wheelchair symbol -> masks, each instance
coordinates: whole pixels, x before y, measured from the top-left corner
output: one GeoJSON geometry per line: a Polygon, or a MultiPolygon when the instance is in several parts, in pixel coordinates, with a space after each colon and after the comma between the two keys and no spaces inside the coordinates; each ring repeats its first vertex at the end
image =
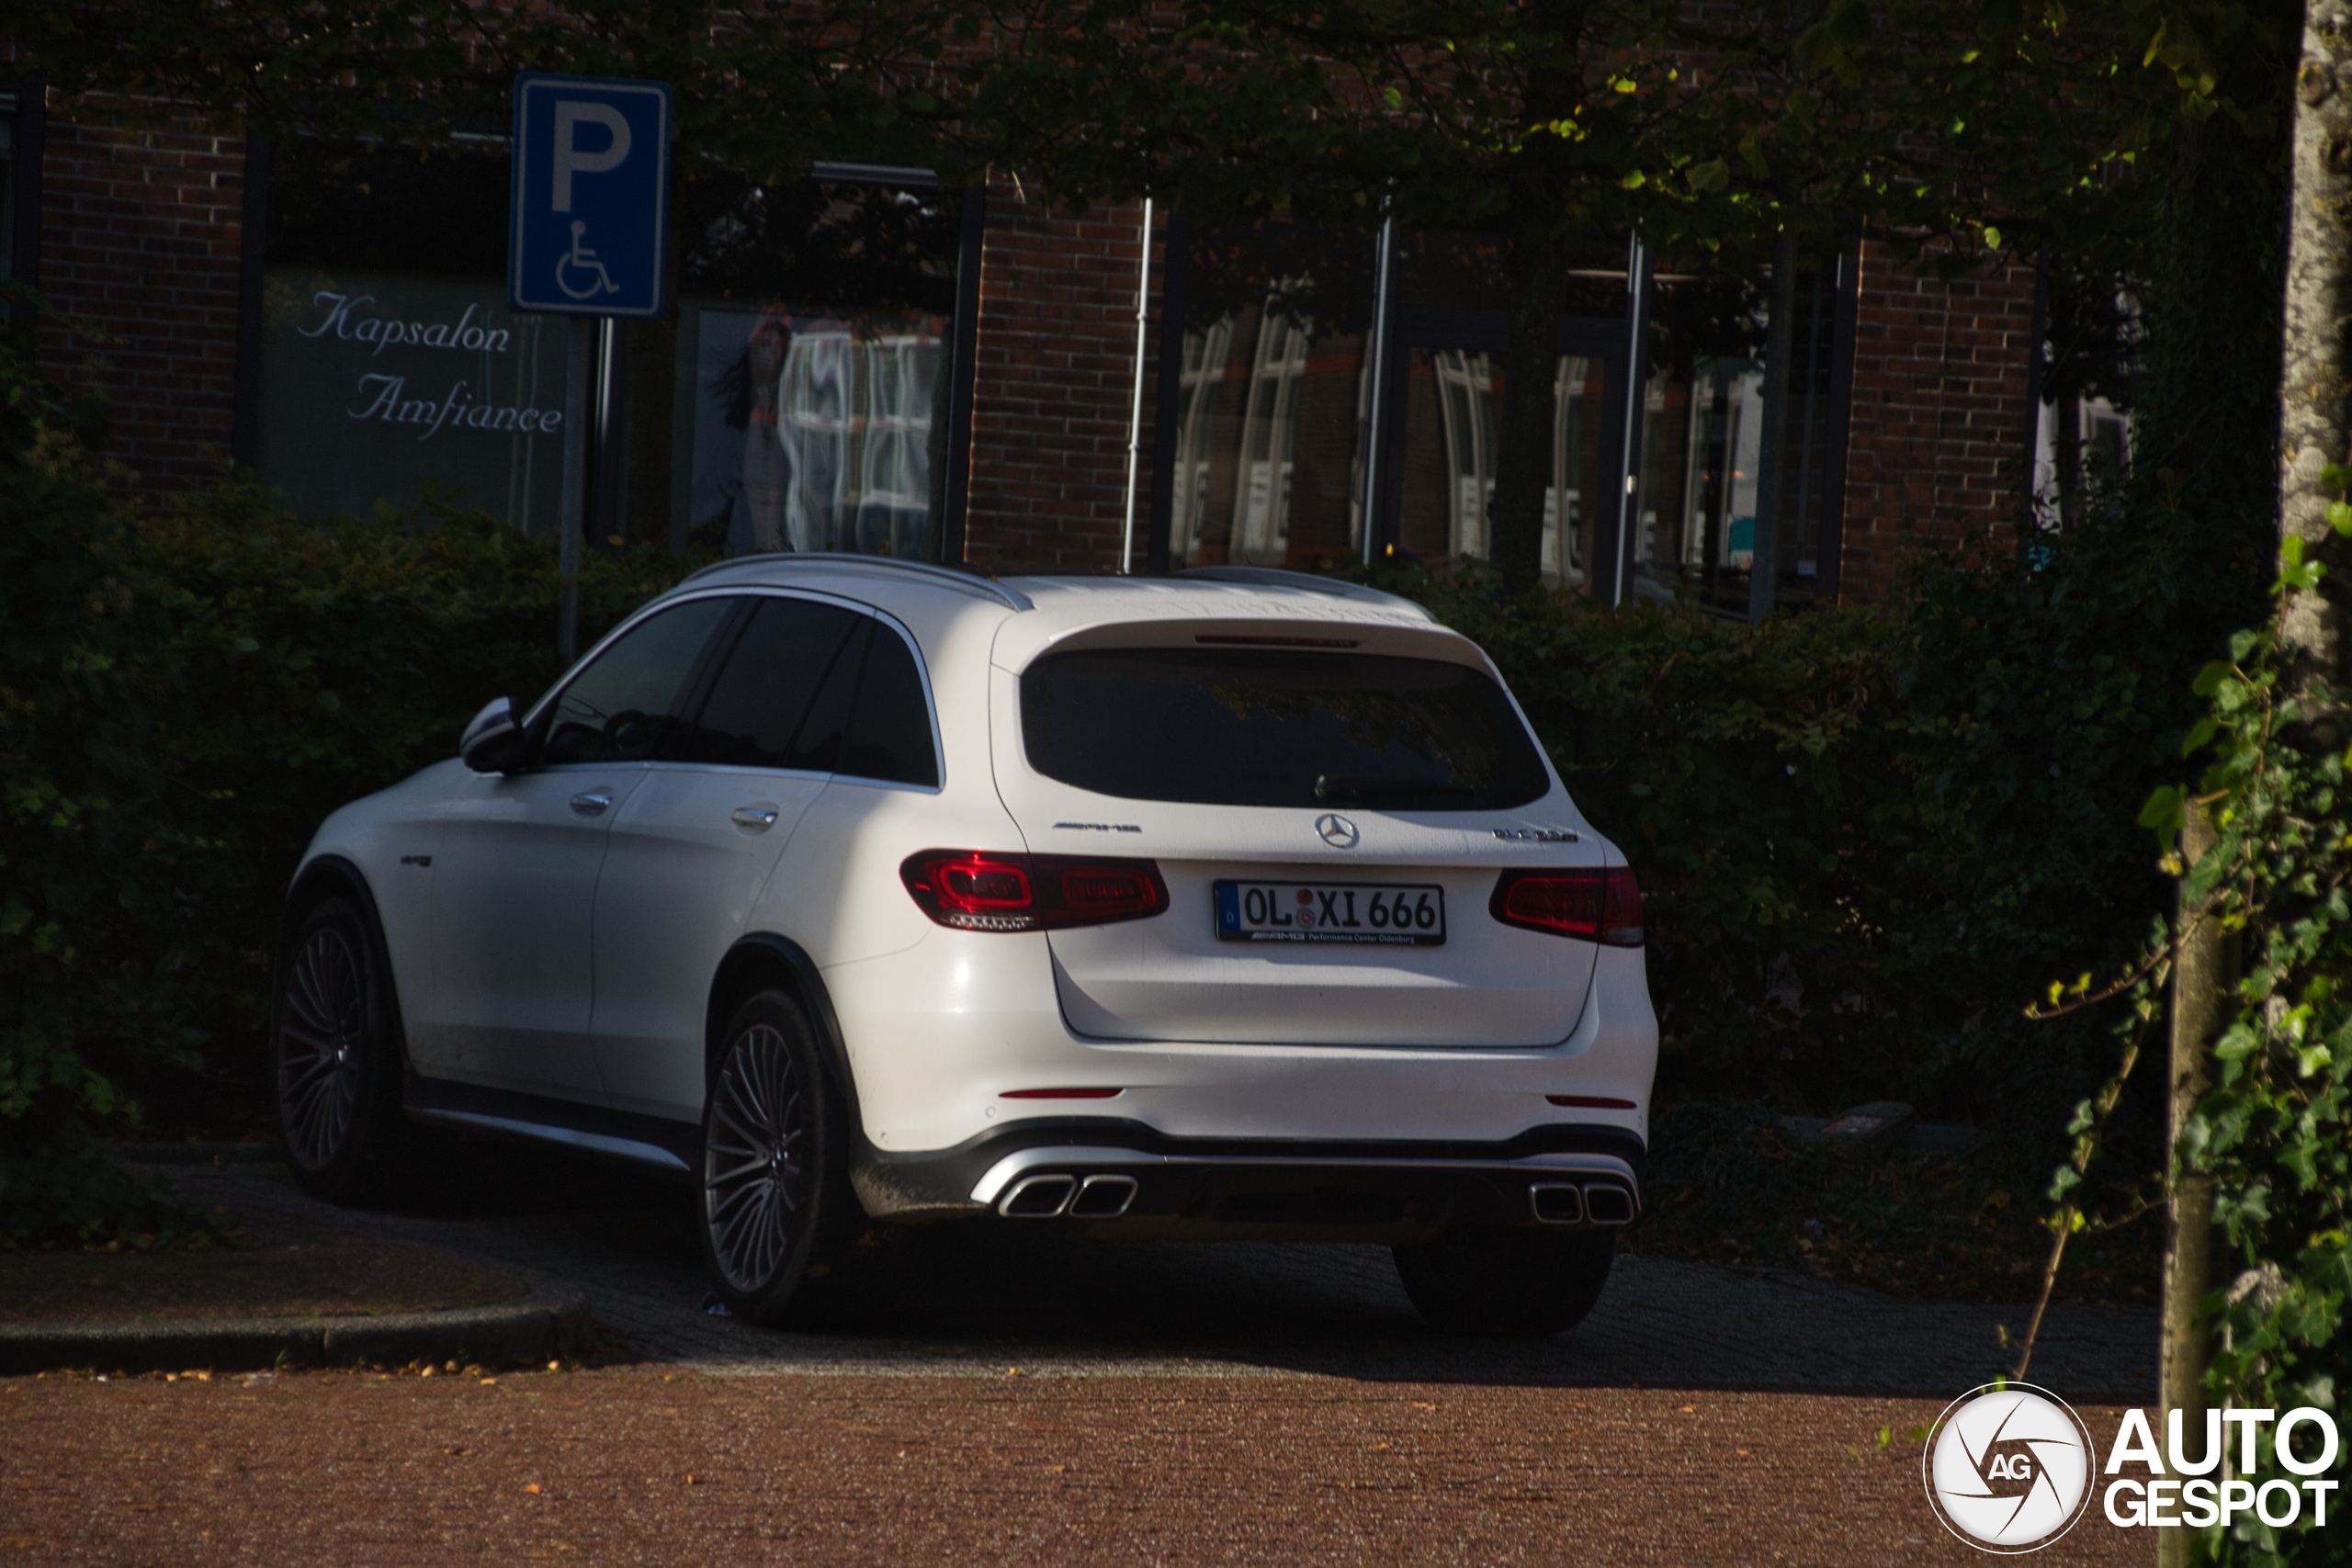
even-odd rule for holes
{"type": "Polygon", "coordinates": [[[568,254],[559,257],[555,269],[555,278],[558,288],[569,298],[582,300],[592,299],[600,294],[620,292],[620,286],[614,282],[594,251],[581,244],[587,226],[583,221],[575,220],[571,223],[571,245],[568,254]],[[575,273],[588,279],[584,288],[574,288],[569,279],[575,273]]]}

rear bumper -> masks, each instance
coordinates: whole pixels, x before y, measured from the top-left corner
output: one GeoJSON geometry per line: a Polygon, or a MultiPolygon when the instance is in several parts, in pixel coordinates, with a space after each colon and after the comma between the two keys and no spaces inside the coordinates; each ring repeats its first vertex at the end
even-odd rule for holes
{"type": "Polygon", "coordinates": [[[1554,1123],[1498,1143],[1329,1143],[1278,1139],[1174,1138],[1122,1118],[1060,1118],[1005,1127],[949,1150],[906,1156],[865,1148],[852,1173],[862,1202],[872,1216],[900,1221],[992,1216],[1006,1223],[1046,1223],[1074,1234],[1147,1237],[1413,1241],[1458,1225],[1593,1230],[1629,1224],[1640,1210],[1645,1149],[1622,1129],[1554,1123]]]}

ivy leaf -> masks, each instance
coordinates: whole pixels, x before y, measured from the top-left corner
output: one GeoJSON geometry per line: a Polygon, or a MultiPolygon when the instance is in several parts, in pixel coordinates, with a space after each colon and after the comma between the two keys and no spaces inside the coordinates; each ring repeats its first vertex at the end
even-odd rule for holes
{"type": "Polygon", "coordinates": [[[2326,519],[2332,528],[2340,536],[2352,536],[2352,503],[2340,500],[2330,503],[2326,510],[2326,519]]]}
{"type": "Polygon", "coordinates": [[[2190,728],[2183,740],[2181,754],[2184,758],[2192,756],[2211,741],[2218,729],[2217,722],[2209,716],[2199,720],[2190,728]]]}
{"type": "Polygon", "coordinates": [[[2139,825],[2151,829],[2157,839],[2160,851],[2170,852],[2185,821],[2185,800],[2178,786],[2165,785],[2154,790],[2138,816],[2139,825]]]}
{"type": "Polygon", "coordinates": [[[1758,139],[1753,133],[1742,138],[1738,144],[1737,150],[1754,176],[1759,181],[1769,179],[1770,172],[1758,139]]]}
{"type": "Polygon", "coordinates": [[[1693,191],[1711,193],[1724,189],[1729,182],[1729,169],[1726,161],[1720,157],[1692,166],[1685,176],[1693,191]]]}
{"type": "Polygon", "coordinates": [[[2338,464],[2330,463],[2324,465],[2320,474],[2320,483],[2324,488],[2341,493],[2352,485],[2352,471],[2338,464]]]}

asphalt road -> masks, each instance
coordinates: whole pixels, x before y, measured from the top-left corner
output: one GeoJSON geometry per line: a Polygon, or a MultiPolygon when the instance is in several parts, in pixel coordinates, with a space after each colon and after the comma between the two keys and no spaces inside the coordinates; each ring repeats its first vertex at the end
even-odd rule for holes
{"type": "MultiPolygon", "coordinates": [[[[424,1568],[478,1563],[1102,1564],[1958,1563],[1983,1560],[1934,1522],[1908,1432],[2005,1364],[1996,1331],[2023,1311],[1895,1302],[1807,1280],[1628,1256],[1588,1322],[1551,1341],[1453,1340],[1420,1326],[1380,1248],[1056,1242],[1046,1227],[978,1226],[935,1233],[892,1310],[860,1336],[780,1335],[707,1314],[683,1191],[559,1159],[461,1158],[398,1212],[342,1212],[310,1202],[272,1166],[174,1170],[191,1200],[272,1209],[291,1227],[402,1236],[556,1276],[586,1290],[607,1333],[586,1366],[483,1377],[355,1371],[200,1378],[0,1378],[0,1564],[424,1568]]],[[[2109,1441],[2120,1410],[2151,1396],[2154,1322],[2146,1309],[2058,1312],[2034,1371],[2109,1441]]],[[[2153,1544],[2093,1513],[2041,1562],[2142,1563],[2153,1544]]]]}
{"type": "MultiPolygon", "coordinates": [[[[2010,1367],[2000,1333],[2023,1329],[2030,1309],[1895,1301],[1800,1277],[1622,1256],[1598,1308],[1578,1329],[1551,1340],[1460,1340],[1426,1330],[1401,1292],[1385,1248],[1281,1244],[1059,1243],[1046,1226],[988,1222],[928,1236],[899,1303],[861,1336],[793,1335],[760,1329],[703,1313],[706,1288],[684,1190],[564,1160],[518,1153],[453,1169],[445,1184],[397,1213],[335,1211],[304,1198],[276,1166],[184,1168],[173,1173],[191,1200],[267,1206],[322,1225],[355,1227],[439,1244],[571,1282],[588,1292],[596,1316],[646,1358],[719,1375],[1001,1375],[1013,1364],[1031,1376],[1341,1377],[1376,1382],[1457,1382],[1525,1388],[1657,1387],[1952,1397],[2010,1367]]],[[[2156,1321],[2153,1308],[2052,1309],[2032,1367],[2035,1381],[2075,1401],[2153,1399],[2156,1321]]]]}

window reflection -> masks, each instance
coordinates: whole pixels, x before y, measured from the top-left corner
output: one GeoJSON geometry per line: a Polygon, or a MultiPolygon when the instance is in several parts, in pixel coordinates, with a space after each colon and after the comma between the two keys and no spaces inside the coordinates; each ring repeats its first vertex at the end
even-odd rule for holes
{"type": "Polygon", "coordinates": [[[960,223],[954,203],[935,193],[815,181],[798,187],[731,186],[700,192],[692,217],[699,238],[688,255],[678,344],[677,447],[693,455],[673,492],[679,530],[735,553],[778,550],[853,552],[929,558],[938,550],[937,513],[944,502],[952,291],[960,223]]]}
{"type": "Polygon", "coordinates": [[[1363,485],[1359,450],[1365,406],[1364,365],[1375,242],[1370,234],[1335,234],[1271,220],[1204,229],[1189,243],[1182,356],[1171,490],[1170,559],[1180,566],[1233,563],[1293,567],[1352,558],[1361,549],[1363,485]]]}
{"type": "MultiPolygon", "coordinates": [[[[1427,564],[1491,555],[1491,502],[1498,471],[1498,421],[1504,381],[1497,353],[1453,347],[1416,347],[1408,360],[1399,493],[1398,547],[1427,564]]],[[[1555,361],[1550,473],[1545,491],[1541,569],[1546,582],[1574,586],[1585,582],[1592,546],[1590,498],[1601,486],[1604,364],[1598,356],[1562,355],[1555,361]]]]}

